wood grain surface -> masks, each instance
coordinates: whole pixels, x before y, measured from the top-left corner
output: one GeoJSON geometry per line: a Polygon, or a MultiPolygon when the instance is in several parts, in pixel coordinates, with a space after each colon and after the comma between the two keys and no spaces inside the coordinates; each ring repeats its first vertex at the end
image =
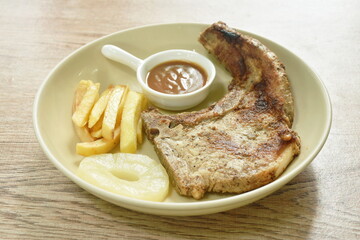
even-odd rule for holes
{"type": "Polygon", "coordinates": [[[0,171],[0,239],[360,239],[360,88],[360,2],[355,0],[343,1],[215,1],[211,0],[203,1],[183,0],[141,1],[54,0],[50,1],[0,0],[0,7],[0,171]],[[32,119],[32,106],[37,89],[54,66],[62,59],[81,46],[102,36],[127,28],[149,24],[177,22],[190,22],[211,23],[221,20],[232,26],[264,36],[287,47],[305,60],[322,78],[331,96],[333,109],[333,121],[331,133],[324,147],[313,163],[288,184],[275,193],[255,203],[236,209],[216,214],[194,217],[168,217],[148,215],[121,208],[99,199],[79,188],[52,165],[41,149],[34,134],[32,119]]]}

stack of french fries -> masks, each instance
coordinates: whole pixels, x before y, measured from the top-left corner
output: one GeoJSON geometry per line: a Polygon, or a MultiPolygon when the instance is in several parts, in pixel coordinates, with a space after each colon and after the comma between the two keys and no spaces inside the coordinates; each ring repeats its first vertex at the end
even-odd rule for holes
{"type": "Polygon", "coordinates": [[[100,83],[94,83],[90,80],[81,80],[75,92],[75,96],[72,109],[72,119],[76,133],[82,142],[76,144],[76,152],[81,155],[87,156],[109,152],[120,143],[120,152],[127,153],[135,153],[138,147],[138,143],[142,143],[143,138],[142,125],[140,114],[147,106],[147,100],[142,93],[129,90],[128,86],[120,85],[110,86],[99,95],[100,83]]]}

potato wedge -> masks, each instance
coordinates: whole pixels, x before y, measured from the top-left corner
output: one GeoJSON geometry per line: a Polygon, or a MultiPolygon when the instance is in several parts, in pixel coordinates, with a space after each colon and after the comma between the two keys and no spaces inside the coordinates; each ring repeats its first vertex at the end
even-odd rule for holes
{"type": "Polygon", "coordinates": [[[94,132],[102,129],[103,120],[104,118],[104,114],[102,114],[98,120],[93,127],[89,129],[91,130],[89,131],[94,132]]]}
{"type": "Polygon", "coordinates": [[[92,83],[93,85],[92,81],[88,80],[81,80],[78,85],[76,90],[75,91],[75,95],[72,108],[72,113],[74,113],[80,104],[88,88],[92,83]]]}
{"type": "MultiPolygon", "coordinates": [[[[143,140],[143,129],[142,122],[143,124],[142,119],[140,114],[139,120],[137,126],[137,133],[136,131],[137,137],[137,142],[140,144],[142,144],[143,140]]],[[[143,100],[141,108],[141,111],[145,110],[146,108],[147,110],[148,105],[148,101],[146,97],[144,97],[143,100]]]]}
{"type": "Polygon", "coordinates": [[[74,127],[76,134],[79,138],[81,142],[90,142],[95,141],[98,137],[93,136],[90,131],[88,127],[87,126],[81,127],[77,127],[79,126],[74,125],[74,127]]]}
{"type": "Polygon", "coordinates": [[[79,127],[84,127],[87,122],[89,118],[89,115],[93,106],[98,99],[99,95],[99,90],[100,84],[98,83],[94,83],[96,84],[91,84],[87,89],[87,90],[78,106],[72,116],[72,119],[75,125],[79,127]]]}
{"type": "Polygon", "coordinates": [[[100,129],[96,131],[90,131],[90,135],[95,138],[102,138],[102,129],[100,129]]]}
{"type": "Polygon", "coordinates": [[[144,96],[141,108],[141,111],[143,111],[147,109],[148,107],[148,99],[144,96]]]}
{"type": "Polygon", "coordinates": [[[144,95],[142,93],[138,93],[133,91],[129,91],[128,95],[127,95],[122,116],[121,123],[120,148],[120,152],[127,153],[135,153],[137,149],[137,128],[144,99],[144,95]]]}
{"type": "MultiPolygon", "coordinates": [[[[93,84],[92,81],[88,80],[81,80],[78,85],[75,94],[72,109],[72,114],[74,113],[79,106],[89,86],[93,84]]],[[[90,132],[89,128],[87,126],[79,127],[78,126],[74,124],[74,127],[76,134],[80,139],[80,141],[85,142],[90,142],[96,140],[96,137],[93,137],[90,132]]]]}
{"type": "Polygon", "coordinates": [[[110,151],[116,146],[119,144],[120,136],[120,127],[118,127],[114,132],[114,139],[108,140],[104,138],[102,138],[92,142],[85,142],[77,143],[76,146],[76,153],[85,156],[89,156],[97,154],[106,153],[110,151]]]}
{"type": "Polygon", "coordinates": [[[113,89],[104,113],[104,117],[102,127],[102,135],[105,139],[110,140],[114,138],[114,131],[118,117],[121,114],[123,106],[123,102],[126,97],[128,91],[128,87],[127,86],[117,85],[113,89]]]}
{"type": "Polygon", "coordinates": [[[99,99],[94,105],[92,109],[90,114],[88,123],[88,127],[91,128],[96,124],[104,112],[109,100],[111,94],[112,88],[113,87],[109,87],[102,93],[99,99]]]}
{"type": "Polygon", "coordinates": [[[104,115],[103,113],[100,118],[93,127],[89,129],[90,131],[91,136],[96,138],[100,138],[104,137],[102,135],[102,127],[104,115]]]}
{"type": "Polygon", "coordinates": [[[136,130],[137,141],[139,145],[140,144],[143,142],[143,134],[142,119],[140,116],[138,122],[136,130]]]}
{"type": "Polygon", "coordinates": [[[128,92],[129,92],[129,88],[127,87],[123,97],[120,103],[118,113],[116,122],[115,127],[116,129],[119,125],[120,126],[121,121],[122,117],[122,113],[123,113],[124,106],[128,92]]]}

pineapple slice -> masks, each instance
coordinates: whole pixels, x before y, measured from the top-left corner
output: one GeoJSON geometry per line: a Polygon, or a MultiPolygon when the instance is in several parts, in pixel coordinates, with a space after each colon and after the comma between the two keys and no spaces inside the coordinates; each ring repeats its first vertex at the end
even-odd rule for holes
{"type": "Polygon", "coordinates": [[[83,179],[101,188],[117,194],[143,200],[154,201],[163,201],[168,194],[169,184],[169,179],[165,170],[161,164],[145,155],[121,153],[117,153],[113,154],[104,154],[96,155],[84,158],[80,164],[77,174],[79,176],[83,179]]]}

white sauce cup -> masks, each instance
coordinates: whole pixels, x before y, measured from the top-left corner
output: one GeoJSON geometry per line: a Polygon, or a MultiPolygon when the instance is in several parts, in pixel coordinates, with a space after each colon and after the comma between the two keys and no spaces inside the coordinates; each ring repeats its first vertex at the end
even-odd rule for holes
{"type": "Polygon", "coordinates": [[[106,57],[114,61],[121,63],[130,67],[136,71],[137,79],[142,88],[143,92],[147,97],[155,106],[168,110],[178,111],[187,109],[197,105],[207,97],[209,93],[211,84],[213,83],[216,73],[213,63],[206,57],[194,51],[176,49],[172,50],[163,51],[152,55],[143,60],[136,57],[120,48],[113,45],[104,45],[102,48],[102,54],[106,57]],[[159,92],[149,87],[146,82],[146,78],[149,71],[156,66],[165,62],[173,61],[178,60],[194,63],[203,68],[207,75],[207,80],[204,86],[192,92],[181,94],[168,94],[159,92]]]}

